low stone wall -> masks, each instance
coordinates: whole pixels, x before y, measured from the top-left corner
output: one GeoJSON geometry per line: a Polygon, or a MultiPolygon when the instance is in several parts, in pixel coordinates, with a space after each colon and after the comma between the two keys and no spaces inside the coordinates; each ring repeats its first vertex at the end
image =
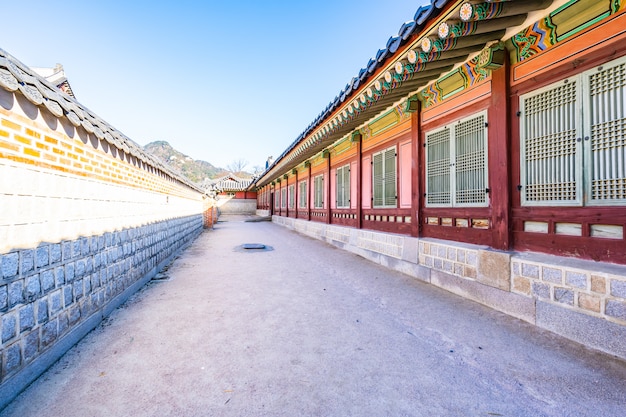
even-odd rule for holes
{"type": "Polygon", "coordinates": [[[202,214],[188,217],[168,220],[139,227],[54,243],[42,244],[35,248],[18,250],[0,255],[0,301],[2,349],[0,353],[1,361],[0,384],[0,409],[54,362],[68,349],[132,294],[149,280],[183,248],[191,242],[203,229],[202,214]]]}
{"type": "Polygon", "coordinates": [[[256,212],[256,208],[257,202],[253,199],[220,198],[217,202],[218,208],[220,214],[243,214],[254,215],[256,212]]]}
{"type": "Polygon", "coordinates": [[[626,359],[626,267],[622,266],[540,254],[496,251],[484,246],[425,238],[418,238],[351,228],[277,216],[273,216],[273,222],[314,238],[319,239],[359,255],[369,260],[411,276],[533,324],[595,349],[626,359]]]}

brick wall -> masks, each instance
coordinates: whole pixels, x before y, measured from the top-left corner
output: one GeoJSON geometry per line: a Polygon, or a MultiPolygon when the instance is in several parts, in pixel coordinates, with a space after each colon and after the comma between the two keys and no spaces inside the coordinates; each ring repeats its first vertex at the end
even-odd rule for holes
{"type": "Polygon", "coordinates": [[[17,250],[0,255],[0,305],[1,321],[0,384],[10,381],[12,376],[33,362],[60,340],[85,323],[94,315],[102,318],[118,297],[134,285],[154,273],[183,246],[189,243],[202,229],[203,221],[200,215],[149,224],[145,226],[49,244],[41,244],[37,248],[17,250]]]}
{"type": "Polygon", "coordinates": [[[115,308],[150,279],[201,232],[204,224],[214,222],[212,203],[200,189],[183,177],[173,172],[91,111],[39,77],[28,68],[4,51],[0,52],[0,409],[115,308]]]}

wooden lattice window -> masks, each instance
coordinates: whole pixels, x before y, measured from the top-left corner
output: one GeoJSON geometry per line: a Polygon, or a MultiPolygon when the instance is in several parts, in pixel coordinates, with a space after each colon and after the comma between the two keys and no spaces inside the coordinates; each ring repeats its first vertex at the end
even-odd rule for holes
{"type": "Polygon", "coordinates": [[[307,208],[307,182],[302,180],[299,184],[299,208],[303,209],[307,208]]]}
{"type": "Polygon", "coordinates": [[[350,165],[346,165],[336,169],[336,204],[337,208],[350,208],[350,165]]]}
{"type": "Polygon", "coordinates": [[[293,185],[289,185],[288,190],[288,208],[291,209],[295,209],[295,184],[291,184],[293,185]]]}
{"type": "Polygon", "coordinates": [[[314,208],[319,209],[323,208],[323,196],[324,186],[323,175],[319,175],[314,178],[314,208]]]}
{"type": "Polygon", "coordinates": [[[585,126],[585,151],[589,150],[587,159],[589,184],[587,195],[590,204],[626,204],[626,63],[623,59],[612,64],[585,73],[585,87],[588,82],[588,103],[583,114],[587,114],[588,125],[585,126]]]}
{"type": "Polygon", "coordinates": [[[487,141],[487,128],[486,111],[478,114],[426,134],[426,205],[432,207],[459,207],[486,206],[488,202],[487,141]]]}
{"type": "Polygon", "coordinates": [[[395,147],[392,147],[372,155],[372,182],[373,190],[372,197],[374,208],[397,207],[397,184],[396,177],[397,155],[395,147]]]}
{"type": "Polygon", "coordinates": [[[530,206],[589,205],[626,204],[626,59],[622,59],[582,73],[570,79],[564,80],[520,97],[520,139],[522,204],[530,206]]]}
{"type": "Polygon", "coordinates": [[[281,190],[281,208],[286,208],[287,206],[287,187],[283,187],[281,190]]]}

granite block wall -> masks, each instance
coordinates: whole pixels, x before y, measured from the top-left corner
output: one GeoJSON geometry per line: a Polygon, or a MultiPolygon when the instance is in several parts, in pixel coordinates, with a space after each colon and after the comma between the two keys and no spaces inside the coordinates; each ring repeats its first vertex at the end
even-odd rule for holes
{"type": "Polygon", "coordinates": [[[167,220],[133,228],[53,243],[44,243],[34,248],[15,250],[0,255],[0,394],[16,375],[32,365],[37,368],[44,368],[50,364],[36,363],[39,358],[82,326],[89,326],[82,333],[90,330],[116,306],[134,291],[133,286],[146,282],[180,250],[190,243],[203,229],[202,214],[188,217],[167,220]]]}

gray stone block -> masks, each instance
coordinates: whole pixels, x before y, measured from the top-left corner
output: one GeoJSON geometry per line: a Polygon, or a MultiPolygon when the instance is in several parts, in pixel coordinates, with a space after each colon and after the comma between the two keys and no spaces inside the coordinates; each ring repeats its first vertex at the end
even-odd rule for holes
{"type": "Polygon", "coordinates": [[[57,339],[58,335],[58,324],[57,320],[52,320],[42,326],[41,333],[41,346],[46,347],[50,345],[57,339]]]}
{"type": "Polygon", "coordinates": [[[590,316],[569,308],[562,307],[556,304],[548,303],[541,301],[537,301],[537,326],[538,326],[585,345],[608,353],[626,360],[626,326],[617,324],[598,317],[590,316]]]}
{"type": "Polygon", "coordinates": [[[7,285],[4,285],[0,286],[0,312],[4,312],[4,311],[8,310],[8,287],[7,285]]]}
{"type": "Polygon", "coordinates": [[[19,280],[13,282],[9,284],[8,289],[8,295],[9,309],[19,304],[24,302],[24,295],[23,280],[19,280]]]}
{"type": "Polygon", "coordinates": [[[65,241],[61,243],[62,251],[62,259],[65,263],[66,262],[72,259],[72,246],[71,242],[67,241],[65,241]]]}
{"type": "Polygon", "coordinates": [[[91,274],[93,271],[93,258],[91,257],[87,257],[85,260],[85,273],[87,274],[91,274]]]}
{"type": "Polygon", "coordinates": [[[12,278],[18,274],[19,270],[19,252],[11,252],[0,256],[0,266],[1,268],[0,273],[2,274],[1,278],[7,279],[12,278]]]}
{"type": "Polygon", "coordinates": [[[50,253],[50,264],[52,265],[62,261],[62,253],[61,244],[51,244],[49,250],[50,250],[49,255],[50,253]]]}
{"type": "Polygon", "coordinates": [[[37,275],[31,276],[25,279],[24,298],[25,302],[30,302],[34,300],[40,296],[41,292],[41,287],[39,278],[40,278],[38,273],[37,275]]]}
{"type": "Polygon", "coordinates": [[[49,270],[43,271],[40,274],[41,288],[44,294],[50,291],[55,288],[55,282],[54,271],[50,269],[49,270]]]}
{"type": "Polygon", "coordinates": [[[61,311],[63,307],[62,298],[62,289],[61,291],[60,289],[53,292],[49,295],[50,313],[51,317],[56,315],[61,311]]]}
{"type": "Polygon", "coordinates": [[[585,274],[578,272],[570,271],[566,271],[565,278],[566,283],[571,286],[583,289],[587,288],[587,278],[585,274]]]}
{"type": "Polygon", "coordinates": [[[29,362],[37,356],[39,348],[39,331],[34,331],[26,335],[23,339],[23,354],[24,362],[29,362]]]}
{"type": "Polygon", "coordinates": [[[524,263],[522,265],[522,276],[530,278],[539,279],[539,267],[535,265],[524,263]]]}
{"type": "Polygon", "coordinates": [[[626,320],[626,302],[619,301],[615,300],[608,300],[606,304],[605,313],[609,316],[621,319],[622,320],[626,320]]]}
{"type": "Polygon", "coordinates": [[[80,320],[81,316],[80,306],[79,306],[75,304],[70,308],[69,313],[69,322],[70,326],[72,326],[78,322],[80,320]]]}
{"type": "Polygon", "coordinates": [[[20,250],[20,273],[24,276],[35,270],[34,269],[35,263],[35,254],[33,250],[27,249],[29,250],[20,250]]]}
{"type": "Polygon", "coordinates": [[[65,265],[65,281],[69,283],[73,281],[75,277],[75,264],[72,262],[70,262],[65,265]]]}
{"type": "Polygon", "coordinates": [[[535,297],[543,299],[550,299],[550,287],[549,285],[536,282],[532,282],[532,293],[535,297]]]}
{"type": "Polygon", "coordinates": [[[565,288],[555,287],[554,292],[554,297],[555,301],[565,304],[572,305],[574,304],[574,292],[570,290],[565,288]]]}
{"type": "Polygon", "coordinates": [[[84,293],[85,295],[91,293],[91,276],[89,275],[82,280],[83,281],[84,293]]]}
{"type": "Polygon", "coordinates": [[[81,247],[80,254],[83,256],[89,255],[90,251],[90,242],[88,238],[84,237],[83,237],[81,238],[80,239],[80,245],[81,247]]]}
{"type": "Polygon", "coordinates": [[[3,353],[3,358],[2,362],[4,366],[4,371],[2,374],[3,378],[12,373],[20,367],[21,363],[21,354],[20,347],[19,343],[15,343],[6,348],[3,353]]]}
{"type": "Polygon", "coordinates": [[[23,307],[19,311],[19,323],[20,333],[22,333],[33,328],[35,325],[35,317],[33,305],[31,302],[23,307]]]}
{"type": "Polygon", "coordinates": [[[37,323],[40,324],[44,323],[48,321],[48,300],[47,298],[44,298],[37,300],[37,323]]]}
{"type": "Polygon", "coordinates": [[[545,267],[543,269],[543,280],[549,282],[557,284],[562,284],[563,278],[563,274],[562,270],[553,268],[545,267]]]}
{"type": "Polygon", "coordinates": [[[64,287],[63,288],[63,293],[64,307],[66,308],[70,306],[73,302],[74,301],[73,296],[73,287],[71,284],[64,287]]]}
{"type": "Polygon", "coordinates": [[[85,259],[78,259],[75,263],[75,277],[78,278],[82,277],[85,273],[86,271],[85,259]]]}
{"type": "Polygon", "coordinates": [[[69,328],[69,324],[68,313],[66,312],[61,312],[57,318],[58,322],[58,335],[61,336],[67,332],[69,328]]]}
{"type": "Polygon", "coordinates": [[[610,288],[611,294],[612,296],[626,299],[626,282],[622,281],[615,280],[611,280],[610,284],[610,288]]]}
{"type": "Polygon", "coordinates": [[[93,257],[93,266],[94,270],[97,270],[101,265],[101,253],[97,252],[99,253],[95,253],[93,257]]]}
{"type": "Polygon", "coordinates": [[[79,238],[78,240],[71,241],[72,251],[72,258],[76,258],[80,256],[81,254],[81,246],[79,238]]]}
{"type": "Polygon", "coordinates": [[[55,286],[58,287],[62,287],[65,283],[65,270],[63,266],[60,266],[54,269],[55,282],[55,286]]]}
{"type": "Polygon", "coordinates": [[[36,249],[36,264],[37,268],[48,266],[50,261],[49,258],[49,246],[47,245],[42,245],[36,249]]]}
{"type": "Polygon", "coordinates": [[[83,289],[83,281],[84,280],[80,279],[74,282],[73,287],[74,295],[74,299],[78,301],[84,294],[83,289]]]}
{"type": "Polygon", "coordinates": [[[17,335],[17,319],[15,314],[8,314],[2,315],[2,343],[4,343],[17,335]]]}

